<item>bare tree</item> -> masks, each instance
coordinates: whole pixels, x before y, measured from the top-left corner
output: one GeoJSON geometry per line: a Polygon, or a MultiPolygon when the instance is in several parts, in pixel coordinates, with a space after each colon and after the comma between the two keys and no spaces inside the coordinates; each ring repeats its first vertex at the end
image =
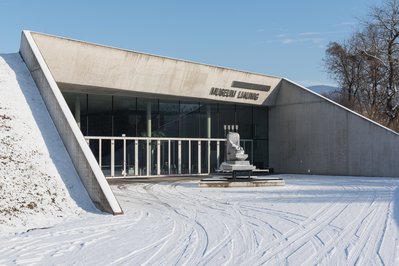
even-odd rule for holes
{"type": "Polygon", "coordinates": [[[385,111],[388,118],[387,126],[390,126],[396,117],[398,110],[397,96],[398,92],[397,85],[399,81],[398,69],[399,71],[398,62],[399,57],[398,50],[399,26],[399,4],[397,0],[391,0],[389,1],[385,1],[383,6],[374,8],[371,13],[372,21],[368,24],[376,28],[381,38],[383,46],[381,48],[380,57],[374,57],[385,67],[386,73],[386,89],[385,93],[386,101],[386,109],[385,111]]]}
{"type": "Polygon", "coordinates": [[[385,106],[383,94],[385,90],[384,87],[385,69],[379,60],[377,60],[380,53],[381,41],[378,33],[373,26],[369,25],[364,31],[355,35],[357,40],[354,46],[356,51],[356,55],[362,63],[362,73],[359,78],[359,100],[358,102],[361,107],[361,113],[375,120],[381,120],[381,115],[385,106]]]}
{"type": "Polygon", "coordinates": [[[348,41],[341,44],[334,42],[330,43],[327,48],[326,53],[325,63],[329,72],[338,83],[340,88],[340,92],[341,98],[340,103],[347,107],[351,108],[355,108],[355,101],[358,88],[359,78],[361,70],[362,63],[358,60],[362,58],[357,57],[353,50],[351,41],[348,41]]]}
{"type": "Polygon", "coordinates": [[[330,43],[326,51],[326,56],[324,61],[327,71],[338,83],[340,87],[340,103],[348,107],[382,123],[390,127],[394,124],[398,124],[399,100],[399,94],[398,90],[399,80],[399,4],[398,0],[386,0],[382,6],[373,8],[370,11],[368,19],[363,22],[363,30],[352,34],[352,36],[341,44],[337,43],[330,43]]]}

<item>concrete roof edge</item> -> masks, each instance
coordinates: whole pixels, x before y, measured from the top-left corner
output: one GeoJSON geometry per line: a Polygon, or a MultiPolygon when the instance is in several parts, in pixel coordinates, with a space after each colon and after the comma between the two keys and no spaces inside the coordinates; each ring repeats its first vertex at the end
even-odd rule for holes
{"type": "Polygon", "coordinates": [[[89,44],[96,46],[108,48],[123,51],[141,54],[161,58],[178,61],[183,62],[200,65],[217,68],[235,71],[254,75],[258,75],[270,78],[279,79],[284,79],[281,77],[273,76],[255,72],[245,71],[233,68],[226,67],[208,64],[199,62],[181,59],[170,57],[153,54],[149,53],[132,50],[131,50],[124,48],[115,47],[113,46],[100,44],[92,42],[84,41],[72,38],[55,35],[44,33],[26,30],[22,30],[24,31],[28,31],[34,34],[36,34],[48,36],[62,39],[72,41],[89,44]]]}
{"type": "Polygon", "coordinates": [[[335,102],[330,99],[307,88],[297,83],[286,78],[282,78],[282,80],[284,80],[297,86],[302,89],[319,97],[327,101],[332,104],[337,106],[349,112],[366,120],[371,123],[376,125],[386,130],[387,130],[396,135],[399,136],[399,133],[395,132],[395,131],[376,122],[352,110],[335,102]]]}

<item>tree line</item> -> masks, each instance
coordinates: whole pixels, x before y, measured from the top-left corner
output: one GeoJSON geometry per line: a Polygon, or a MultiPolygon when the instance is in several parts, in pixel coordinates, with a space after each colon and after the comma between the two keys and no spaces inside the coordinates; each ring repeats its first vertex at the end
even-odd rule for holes
{"type": "Polygon", "coordinates": [[[366,19],[362,20],[360,30],[352,33],[350,37],[341,42],[330,42],[327,48],[324,63],[327,71],[338,84],[339,89],[327,96],[339,103],[357,112],[394,130],[399,131],[399,95],[398,91],[399,79],[399,4],[398,0],[385,0],[381,6],[371,8],[366,19]]]}

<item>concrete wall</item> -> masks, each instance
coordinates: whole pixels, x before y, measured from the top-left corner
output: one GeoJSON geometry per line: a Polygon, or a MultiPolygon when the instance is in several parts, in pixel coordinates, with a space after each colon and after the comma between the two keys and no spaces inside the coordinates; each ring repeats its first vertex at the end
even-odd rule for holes
{"type": "Polygon", "coordinates": [[[289,173],[339,175],[379,176],[386,176],[399,177],[399,138],[398,134],[348,110],[287,80],[283,80],[279,91],[276,97],[276,105],[270,108],[269,115],[269,151],[270,165],[279,173],[289,173]]]}
{"type": "Polygon", "coordinates": [[[26,64],[40,92],[52,119],[79,175],[89,195],[97,207],[101,210],[114,214],[121,214],[122,210],[116,199],[84,138],[73,117],[60,91],[49,70],[36,45],[29,31],[23,31],[21,40],[20,53],[26,64]]]}
{"type": "Polygon", "coordinates": [[[56,81],[60,85],[62,90],[73,90],[82,87],[99,91],[113,89],[115,94],[119,91],[145,93],[171,96],[213,100],[218,101],[226,101],[259,105],[268,104],[267,100],[282,79],[273,77],[207,65],[129,51],[73,40],[36,33],[31,33],[56,81]],[[269,91],[255,91],[248,89],[236,89],[241,91],[259,93],[259,97],[256,101],[233,97],[227,98],[208,94],[212,87],[227,89],[235,89],[231,87],[233,81],[252,83],[271,86],[269,91]]]}

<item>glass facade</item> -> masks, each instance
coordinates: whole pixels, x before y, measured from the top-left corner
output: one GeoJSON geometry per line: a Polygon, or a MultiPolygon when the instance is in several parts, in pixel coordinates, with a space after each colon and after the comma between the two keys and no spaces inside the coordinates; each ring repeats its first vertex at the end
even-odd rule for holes
{"type": "MultiPolygon", "coordinates": [[[[63,94],[76,120],[85,136],[167,137],[184,138],[225,138],[225,125],[238,125],[238,131],[243,139],[253,140],[253,145],[245,147],[246,153],[254,157],[249,159],[259,168],[268,167],[268,107],[225,103],[215,103],[158,99],[105,95],[69,93],[65,91],[63,94]]],[[[115,176],[125,171],[129,174],[134,171],[133,166],[137,156],[140,171],[137,175],[153,174],[157,172],[157,152],[161,154],[159,170],[162,174],[166,173],[170,162],[170,174],[178,173],[178,141],[163,141],[158,145],[156,141],[152,141],[147,147],[146,141],[138,141],[138,153],[133,153],[135,142],[129,139],[126,144],[125,158],[123,158],[123,145],[120,141],[115,143],[115,176]],[[147,164],[146,149],[151,149],[150,163],[150,169],[146,169],[147,164]],[[119,168],[125,159],[127,169],[119,168]],[[169,152],[171,157],[169,163],[166,159],[169,152]]],[[[207,153],[210,148],[211,170],[218,168],[213,159],[216,157],[216,144],[212,142],[209,148],[206,141],[200,141],[203,143],[181,141],[181,175],[190,172],[207,172],[208,166],[207,153]],[[201,154],[201,164],[195,163],[201,154]],[[188,161],[188,153],[191,153],[191,162],[188,161]]],[[[110,140],[104,142],[99,155],[99,142],[90,142],[90,146],[96,158],[102,162],[104,174],[109,173],[111,146],[110,140]]],[[[224,149],[221,144],[220,149],[220,160],[223,161],[224,149]]]]}

